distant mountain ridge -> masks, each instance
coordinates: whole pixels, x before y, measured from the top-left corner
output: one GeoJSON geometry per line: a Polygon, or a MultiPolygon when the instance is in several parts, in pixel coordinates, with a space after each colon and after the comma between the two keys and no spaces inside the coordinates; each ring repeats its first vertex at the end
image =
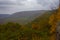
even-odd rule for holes
{"type": "Polygon", "coordinates": [[[11,15],[7,14],[0,14],[0,19],[5,18],[11,15]]]}
{"type": "Polygon", "coordinates": [[[50,12],[48,11],[44,11],[40,10],[42,11],[38,10],[36,11],[29,11],[17,12],[13,14],[8,17],[3,19],[3,21],[1,18],[0,22],[2,23],[13,22],[24,24],[26,24],[28,22],[30,22],[41,15],[42,15],[46,12],[50,12]]]}

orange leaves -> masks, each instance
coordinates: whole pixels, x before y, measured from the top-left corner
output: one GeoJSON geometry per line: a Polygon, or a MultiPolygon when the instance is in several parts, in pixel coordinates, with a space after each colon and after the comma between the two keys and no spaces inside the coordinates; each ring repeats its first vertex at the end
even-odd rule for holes
{"type": "Polygon", "coordinates": [[[40,29],[40,25],[37,23],[33,23],[32,25],[32,29],[40,30],[38,29],[40,29]]]}

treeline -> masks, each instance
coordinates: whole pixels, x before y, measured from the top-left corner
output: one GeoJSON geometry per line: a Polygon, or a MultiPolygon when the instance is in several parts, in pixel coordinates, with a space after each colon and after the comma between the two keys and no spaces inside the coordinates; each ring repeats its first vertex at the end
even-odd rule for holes
{"type": "MultiPolygon", "coordinates": [[[[0,25],[0,40],[54,40],[54,37],[53,36],[56,36],[54,35],[55,33],[54,32],[52,33],[49,32],[52,31],[51,28],[54,29],[54,27],[52,28],[52,25],[51,25],[51,19],[50,18],[51,18],[51,15],[53,13],[49,12],[39,17],[32,21],[33,21],[25,25],[22,25],[17,23],[12,23],[12,22],[9,22],[5,24],[0,25]],[[50,20],[49,20],[50,19],[50,20]],[[53,35],[53,36],[52,36],[53,35]]],[[[53,19],[54,20],[54,18],[53,19]]]]}
{"type": "MultiPolygon", "coordinates": [[[[27,26],[21,25],[17,23],[8,22],[8,23],[0,25],[0,40],[49,40],[49,37],[51,34],[49,34],[49,30],[51,26],[52,26],[46,23],[46,25],[45,26],[42,25],[42,26],[39,26],[42,23],[36,24],[36,23],[32,23],[28,25],[27,26]],[[40,28],[38,29],[38,28],[40,28]],[[41,28],[42,27],[42,28],[41,28]]],[[[33,22],[36,22],[37,20],[33,22]]],[[[38,22],[37,23],[38,23],[38,22]]],[[[44,23],[44,22],[43,22],[44,23]]]]}
{"type": "MultiPolygon", "coordinates": [[[[26,27],[21,25],[17,23],[14,23],[10,22],[2,25],[0,25],[0,40],[38,40],[36,39],[40,40],[45,39],[43,40],[48,40],[47,36],[48,37],[50,35],[48,29],[49,31],[48,25],[46,25],[46,27],[41,30],[36,30],[30,27],[26,27]]],[[[31,24],[30,26],[32,26],[31,24]]]]}
{"type": "Polygon", "coordinates": [[[0,40],[31,40],[32,38],[32,34],[31,31],[33,30],[26,28],[28,27],[25,27],[17,23],[8,22],[8,23],[1,25],[0,26],[0,40]]]}
{"type": "Polygon", "coordinates": [[[20,31],[21,25],[17,23],[13,23],[9,22],[9,23],[1,25],[0,26],[0,40],[17,40],[17,39],[20,35],[20,31]]]}

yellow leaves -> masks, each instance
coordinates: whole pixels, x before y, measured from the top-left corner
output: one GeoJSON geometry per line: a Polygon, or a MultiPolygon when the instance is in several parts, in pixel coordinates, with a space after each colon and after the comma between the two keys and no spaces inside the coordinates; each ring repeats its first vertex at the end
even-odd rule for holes
{"type": "Polygon", "coordinates": [[[52,25],[50,31],[50,33],[52,33],[56,31],[57,23],[58,20],[60,20],[60,7],[55,14],[55,12],[50,16],[49,20],[49,24],[52,25]]]}
{"type": "Polygon", "coordinates": [[[53,23],[59,20],[60,20],[60,6],[57,11],[58,12],[54,12],[50,17],[49,20],[49,24],[51,25],[55,24],[53,23]]]}
{"type": "Polygon", "coordinates": [[[38,29],[40,29],[40,25],[36,23],[33,23],[32,25],[32,29],[40,30],[38,29]]]}
{"type": "Polygon", "coordinates": [[[50,25],[52,25],[50,29],[50,33],[52,33],[56,31],[57,20],[56,16],[57,18],[56,14],[52,14],[50,17],[49,22],[50,25]]]}
{"type": "MultiPolygon", "coordinates": [[[[55,31],[56,33],[56,27],[57,23],[56,25],[57,21],[56,23],[57,19],[54,18],[56,18],[55,14],[52,14],[49,19],[49,24],[52,25],[50,29],[50,34],[54,33],[55,31]]],[[[56,38],[56,34],[53,34],[50,38],[50,40],[55,40],[56,38]]]]}
{"type": "Polygon", "coordinates": [[[54,14],[52,14],[49,19],[49,24],[52,25],[54,21],[55,17],[54,19],[54,14]]]}
{"type": "Polygon", "coordinates": [[[57,18],[58,22],[60,19],[60,7],[58,9],[57,18]]]}
{"type": "Polygon", "coordinates": [[[50,32],[51,34],[56,31],[56,25],[52,25],[51,29],[50,27],[50,32]]]}
{"type": "Polygon", "coordinates": [[[58,14],[57,17],[57,21],[60,21],[60,14],[58,14]]]}

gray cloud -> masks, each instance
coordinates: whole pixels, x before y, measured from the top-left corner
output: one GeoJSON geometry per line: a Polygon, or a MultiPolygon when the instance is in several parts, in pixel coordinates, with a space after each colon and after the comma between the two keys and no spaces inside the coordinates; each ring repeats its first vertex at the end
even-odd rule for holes
{"type": "Polygon", "coordinates": [[[58,6],[59,0],[48,0],[50,1],[46,0],[42,1],[43,0],[0,0],[0,14],[11,14],[15,12],[23,11],[34,10],[48,10],[52,8],[50,7],[55,8],[58,6]]]}
{"type": "Polygon", "coordinates": [[[52,9],[57,8],[58,5],[59,7],[59,0],[45,0],[43,1],[39,0],[37,1],[40,5],[41,3],[44,7],[49,8],[54,8],[52,9]]]}
{"type": "Polygon", "coordinates": [[[0,5],[8,5],[15,4],[15,3],[8,0],[0,0],[0,5]]]}

